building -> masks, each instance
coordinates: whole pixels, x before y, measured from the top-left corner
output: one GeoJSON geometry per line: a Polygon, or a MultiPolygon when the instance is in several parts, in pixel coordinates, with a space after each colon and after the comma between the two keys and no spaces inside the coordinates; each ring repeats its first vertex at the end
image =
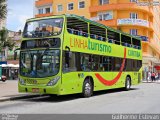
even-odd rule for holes
{"type": "Polygon", "coordinates": [[[114,28],[131,34],[139,37],[142,39],[143,57],[143,66],[144,76],[146,76],[148,71],[156,71],[160,70],[160,21],[160,0],[75,0],[37,0],[35,3],[35,17],[40,17],[54,15],[62,14],[66,13],[71,14],[76,14],[101,23],[114,28]]]}
{"type": "Polygon", "coordinates": [[[81,16],[85,16],[87,18],[91,18],[91,16],[89,10],[90,5],[91,7],[91,3],[90,1],[92,0],[81,0],[77,1],[73,0],[37,0],[35,3],[35,17],[42,17],[51,15],[66,14],[66,13],[71,14],[77,14],[81,16]]]}
{"type": "Polygon", "coordinates": [[[5,59],[6,63],[4,64],[3,62],[2,67],[2,74],[6,76],[8,80],[9,79],[14,79],[18,78],[19,61],[20,60],[14,60],[14,51],[15,49],[20,47],[21,39],[21,31],[18,32],[12,31],[9,30],[8,33],[8,39],[13,40],[11,41],[15,42],[15,48],[14,46],[13,50],[9,50],[8,48],[5,49],[6,53],[5,51],[5,59]]]}
{"type": "MultiPolygon", "coordinates": [[[[12,31],[9,30],[8,34],[8,38],[12,40],[15,44],[15,45],[13,49],[14,50],[9,51],[11,50],[7,50],[7,60],[13,60],[14,52],[15,49],[20,48],[22,35],[21,31],[18,32],[12,31]]],[[[16,64],[18,64],[18,61],[13,62],[16,64]]]]}
{"type": "Polygon", "coordinates": [[[8,50],[10,49],[6,48],[7,53],[6,51],[5,57],[7,62],[7,64],[2,64],[2,74],[6,76],[8,80],[9,79],[14,79],[18,78],[19,61],[20,60],[14,60],[14,51],[15,49],[20,47],[21,41],[21,34],[22,34],[20,30],[19,32],[11,31],[9,29],[8,34],[8,39],[12,40],[15,44],[14,48],[12,49],[14,50],[8,50]]]}

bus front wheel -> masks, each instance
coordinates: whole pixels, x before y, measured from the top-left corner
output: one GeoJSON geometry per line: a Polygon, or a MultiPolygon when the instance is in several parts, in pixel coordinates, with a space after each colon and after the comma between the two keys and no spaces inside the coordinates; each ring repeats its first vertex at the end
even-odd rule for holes
{"type": "Polygon", "coordinates": [[[127,91],[131,89],[131,80],[129,76],[127,76],[126,79],[125,86],[125,90],[127,90],[127,91]]]}
{"type": "Polygon", "coordinates": [[[86,79],[83,84],[83,97],[91,97],[93,94],[93,86],[92,82],[88,79],[86,79]]]}

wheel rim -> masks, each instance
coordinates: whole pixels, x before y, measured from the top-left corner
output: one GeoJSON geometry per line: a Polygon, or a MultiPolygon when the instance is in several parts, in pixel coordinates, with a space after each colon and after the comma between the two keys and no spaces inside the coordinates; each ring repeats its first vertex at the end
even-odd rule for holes
{"type": "Polygon", "coordinates": [[[85,93],[86,95],[90,95],[91,93],[91,85],[88,83],[86,83],[85,86],[85,93]]]}
{"type": "Polygon", "coordinates": [[[126,84],[127,89],[130,89],[130,79],[128,77],[127,82],[127,86],[126,84]]]}

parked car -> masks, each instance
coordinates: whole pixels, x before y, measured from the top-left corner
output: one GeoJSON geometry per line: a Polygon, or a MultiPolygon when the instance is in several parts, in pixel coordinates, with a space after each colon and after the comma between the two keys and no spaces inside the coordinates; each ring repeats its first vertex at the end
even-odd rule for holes
{"type": "Polygon", "coordinates": [[[1,81],[4,82],[7,80],[7,77],[3,75],[2,74],[1,81]]]}

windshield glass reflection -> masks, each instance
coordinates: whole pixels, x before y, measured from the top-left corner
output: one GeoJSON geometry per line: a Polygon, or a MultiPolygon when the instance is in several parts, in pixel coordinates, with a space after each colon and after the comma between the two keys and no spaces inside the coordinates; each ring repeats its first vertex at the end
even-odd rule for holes
{"type": "Polygon", "coordinates": [[[23,37],[28,38],[35,38],[44,37],[53,36],[61,34],[63,25],[63,19],[61,18],[55,18],[53,19],[49,19],[39,20],[35,21],[27,22],[24,30],[23,37]]]}
{"type": "Polygon", "coordinates": [[[45,50],[40,50],[36,51],[38,50],[32,51],[23,51],[21,52],[20,69],[20,74],[24,76],[29,77],[38,78],[47,77],[58,74],[60,65],[60,50],[51,50],[47,49],[45,50]]]}

